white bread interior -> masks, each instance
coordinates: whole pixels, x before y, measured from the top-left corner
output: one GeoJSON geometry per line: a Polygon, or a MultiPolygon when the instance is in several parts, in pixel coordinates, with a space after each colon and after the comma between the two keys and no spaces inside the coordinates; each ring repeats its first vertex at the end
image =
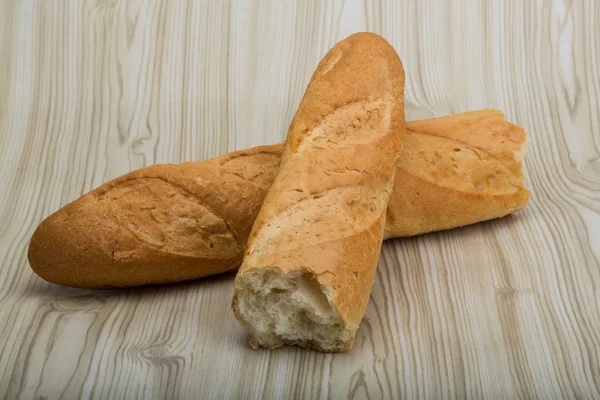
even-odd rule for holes
{"type": "Polygon", "coordinates": [[[275,268],[263,268],[244,275],[237,281],[240,295],[237,299],[238,310],[246,326],[250,326],[254,339],[265,347],[274,348],[292,344],[303,343],[309,347],[323,349],[334,349],[344,342],[348,341],[352,330],[345,326],[341,316],[332,303],[333,296],[330,290],[321,286],[311,272],[301,270],[285,273],[275,268]]]}

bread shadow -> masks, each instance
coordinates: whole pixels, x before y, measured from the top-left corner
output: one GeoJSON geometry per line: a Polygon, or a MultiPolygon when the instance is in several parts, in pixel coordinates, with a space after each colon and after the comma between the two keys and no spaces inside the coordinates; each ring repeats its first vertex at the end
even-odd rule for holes
{"type": "Polygon", "coordinates": [[[88,289],[63,286],[47,282],[36,276],[32,277],[25,289],[30,296],[42,298],[50,298],[54,299],[61,298],[94,297],[106,299],[113,297],[132,296],[136,297],[154,295],[158,292],[162,294],[169,294],[173,292],[179,292],[207,287],[214,288],[232,286],[236,271],[232,271],[221,274],[192,280],[170,283],[158,284],[154,284],[132,287],[111,287],[88,289]]]}
{"type": "Polygon", "coordinates": [[[503,217],[454,228],[406,237],[395,238],[386,240],[383,245],[387,243],[400,244],[413,244],[417,245],[420,241],[426,238],[430,240],[442,240],[446,238],[464,238],[485,233],[490,233],[501,229],[512,228],[521,223],[529,218],[528,212],[520,212],[515,214],[510,214],[503,217]]]}

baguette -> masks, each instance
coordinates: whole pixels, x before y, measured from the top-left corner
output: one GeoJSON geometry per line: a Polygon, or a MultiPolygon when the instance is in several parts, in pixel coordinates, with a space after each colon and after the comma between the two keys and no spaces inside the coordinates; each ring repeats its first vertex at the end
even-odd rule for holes
{"type": "Polygon", "coordinates": [[[352,347],[356,330],[363,317],[371,290],[383,237],[387,203],[393,190],[394,174],[402,145],[405,127],[404,114],[404,71],[400,59],[389,43],[375,34],[361,33],[351,36],[335,45],[318,65],[292,122],[284,146],[279,169],[254,223],[246,248],[244,259],[235,280],[235,292],[232,305],[237,318],[246,329],[253,347],[277,348],[286,345],[295,345],[327,352],[343,351],[352,347]]]}
{"type": "Polygon", "coordinates": [[[524,186],[522,162],[526,147],[526,135],[524,129],[507,121],[499,110],[482,110],[452,116],[412,122],[408,126],[404,144],[404,150],[396,171],[394,192],[388,205],[385,238],[404,237],[458,227],[505,216],[526,206],[530,193],[524,186]]]}
{"type": "MultiPolygon", "coordinates": [[[[280,160],[282,145],[276,144],[231,153],[213,159],[174,165],[154,165],[134,171],[106,183],[65,206],[45,219],[36,230],[29,245],[29,264],[36,274],[49,282],[81,288],[124,287],[175,282],[203,277],[235,270],[241,264],[244,246],[263,199],[275,176],[280,160]],[[211,218],[213,222],[204,224],[204,218],[211,218]]],[[[503,216],[522,209],[527,204],[529,192],[523,185],[522,159],[525,149],[526,136],[523,128],[506,121],[501,111],[486,109],[456,115],[407,123],[403,154],[398,162],[395,178],[396,184],[388,205],[385,238],[409,236],[462,226],[503,216]],[[474,185],[484,172],[486,186],[474,185]]]]}
{"type": "Polygon", "coordinates": [[[259,210],[267,190],[274,178],[281,153],[281,145],[259,147],[204,161],[179,164],[155,165],[128,173],[105,184],[69,204],[43,221],[34,233],[29,246],[28,256],[30,265],[36,274],[49,282],[82,288],[123,287],[174,282],[222,273],[236,268],[241,264],[244,247],[254,219],[259,210]]]}

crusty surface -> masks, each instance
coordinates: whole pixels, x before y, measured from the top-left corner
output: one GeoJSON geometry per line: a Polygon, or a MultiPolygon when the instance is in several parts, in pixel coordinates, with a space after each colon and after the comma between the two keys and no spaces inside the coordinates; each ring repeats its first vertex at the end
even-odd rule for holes
{"type": "Polygon", "coordinates": [[[386,238],[408,236],[457,227],[504,216],[523,208],[527,203],[530,193],[524,186],[524,177],[522,171],[522,159],[526,143],[526,136],[522,127],[507,122],[500,111],[488,109],[451,116],[408,123],[403,153],[396,171],[394,192],[388,205],[386,228],[386,238]]]}
{"type": "MultiPolygon", "coordinates": [[[[156,165],[134,171],[107,183],[67,205],[45,219],[35,232],[29,247],[29,264],[39,276],[51,282],[76,287],[93,288],[114,286],[121,287],[174,282],[217,274],[236,269],[241,263],[245,241],[279,165],[283,145],[279,144],[230,153],[219,158],[174,166],[156,165]],[[230,185],[220,194],[227,209],[215,204],[218,215],[238,230],[239,247],[231,234],[219,235],[217,245],[206,233],[222,232],[223,226],[190,224],[190,216],[202,214],[197,203],[207,196],[200,191],[221,187],[219,182],[197,186],[193,184],[197,173],[201,173],[203,182],[214,180],[235,180],[236,185],[230,185]],[[187,196],[164,190],[173,174],[190,189],[187,196]],[[248,181],[245,185],[235,177],[248,181]]],[[[504,216],[525,207],[530,192],[525,188],[521,160],[526,140],[525,133],[521,127],[506,121],[501,111],[488,109],[433,119],[407,123],[404,151],[397,166],[394,191],[388,204],[385,238],[413,235],[452,228],[504,216]],[[490,172],[481,181],[481,172],[490,172]],[[486,182],[487,187],[476,185],[486,182]]]]}
{"type": "Polygon", "coordinates": [[[121,287],[173,282],[213,275],[236,268],[241,263],[244,247],[254,219],[276,172],[282,145],[272,145],[236,152],[205,161],[179,164],[155,165],[126,174],[107,183],[76,200],[50,216],[37,228],[30,242],[28,256],[31,267],[39,276],[53,283],[84,288],[121,287]]]}
{"type": "MultiPolygon", "coordinates": [[[[236,307],[237,297],[245,294],[239,292],[238,280],[254,270],[269,267],[288,273],[301,270],[312,274],[326,293],[331,306],[342,318],[345,325],[351,332],[351,340],[335,348],[325,348],[310,344],[320,350],[334,351],[350,347],[357,327],[363,317],[373,282],[383,236],[386,206],[392,191],[394,173],[404,134],[403,67],[394,49],[382,38],[374,34],[363,33],[353,35],[336,45],[319,64],[291,124],[284,146],[280,167],[252,229],[242,265],[236,278],[236,292],[233,305],[237,317],[251,333],[252,327],[236,307]]],[[[291,341],[285,344],[305,346],[304,342],[291,341]]],[[[253,337],[254,344],[262,345],[253,337]]]]}

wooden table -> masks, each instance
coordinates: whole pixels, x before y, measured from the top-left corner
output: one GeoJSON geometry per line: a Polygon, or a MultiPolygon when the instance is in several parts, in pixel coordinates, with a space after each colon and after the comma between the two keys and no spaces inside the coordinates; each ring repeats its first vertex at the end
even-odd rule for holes
{"type": "Polygon", "coordinates": [[[600,398],[600,6],[595,0],[557,1],[298,1],[60,1],[0,0],[0,398],[190,398],[194,397],[269,398],[600,398]],[[532,198],[526,210],[511,217],[451,231],[385,242],[371,299],[352,352],[330,355],[294,348],[253,352],[230,309],[233,274],[182,284],[124,290],[96,291],[71,289],[47,283],[33,274],[25,257],[29,239],[38,222],[63,205],[113,177],[150,164],[201,159],[250,146],[281,141],[317,62],[336,41],[363,29],[383,34],[398,50],[406,70],[406,118],[426,118],[488,107],[501,108],[510,120],[524,126],[530,139],[525,165],[532,198]]]}

